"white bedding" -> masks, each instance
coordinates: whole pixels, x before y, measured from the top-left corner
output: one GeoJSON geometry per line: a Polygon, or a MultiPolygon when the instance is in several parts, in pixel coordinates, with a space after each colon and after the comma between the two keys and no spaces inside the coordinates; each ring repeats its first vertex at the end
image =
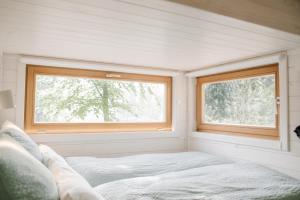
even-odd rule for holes
{"type": "Polygon", "coordinates": [[[160,175],[127,179],[107,183],[94,188],[97,193],[102,195],[107,200],[258,200],[300,200],[300,182],[258,165],[246,163],[232,163],[226,164],[200,167],[182,171],[168,173],[160,175]]]}
{"type": "Polygon", "coordinates": [[[145,154],[141,155],[129,156],[118,158],[106,158],[84,157],[70,157],[66,158],[66,160],[70,166],[83,176],[92,186],[96,186],[105,183],[117,180],[136,177],[149,176],[161,174],[169,172],[179,171],[193,168],[198,167],[205,166],[228,163],[231,163],[232,161],[227,160],[211,155],[205,153],[197,152],[183,152],[179,153],[157,154],[145,154]]]}
{"type": "Polygon", "coordinates": [[[39,148],[42,154],[44,162],[48,168],[51,172],[54,178],[59,192],[60,200],[104,200],[100,195],[96,193],[86,180],[70,167],[63,158],[59,155],[51,148],[45,145],[39,145],[39,148]]]}
{"type": "Polygon", "coordinates": [[[207,154],[198,152],[182,152],[184,153],[162,154],[154,154],[131,156],[116,158],[71,157],[66,159],[69,164],[78,172],[85,177],[92,186],[94,186],[94,190],[106,200],[300,200],[300,181],[294,179],[277,172],[255,164],[243,162],[235,162],[231,161],[207,154]]]}

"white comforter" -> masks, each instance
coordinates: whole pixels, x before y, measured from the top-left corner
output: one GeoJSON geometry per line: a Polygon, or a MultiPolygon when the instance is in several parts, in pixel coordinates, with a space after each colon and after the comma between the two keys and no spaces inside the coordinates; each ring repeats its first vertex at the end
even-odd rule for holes
{"type": "Polygon", "coordinates": [[[127,179],[107,183],[94,188],[97,193],[102,195],[107,200],[258,200],[300,200],[300,182],[263,167],[254,164],[242,163],[233,163],[194,168],[192,169],[152,176],[127,179]]]}
{"type": "Polygon", "coordinates": [[[80,174],[93,186],[96,186],[105,183],[117,180],[136,177],[149,176],[161,174],[169,172],[179,171],[193,168],[198,167],[207,166],[226,163],[231,163],[232,161],[227,160],[211,155],[205,153],[197,152],[182,152],[180,153],[156,154],[145,154],[141,155],[129,156],[117,158],[106,158],[84,157],[70,157],[66,158],[66,160],[72,168],[76,170],[80,174]]]}
{"type": "Polygon", "coordinates": [[[151,154],[113,158],[75,157],[66,158],[67,162],[78,172],[94,187],[94,191],[108,200],[259,200],[300,200],[300,181],[291,178],[261,166],[254,164],[242,162],[234,162],[204,153],[196,152],[183,152],[185,153],[161,154],[151,154]]]}

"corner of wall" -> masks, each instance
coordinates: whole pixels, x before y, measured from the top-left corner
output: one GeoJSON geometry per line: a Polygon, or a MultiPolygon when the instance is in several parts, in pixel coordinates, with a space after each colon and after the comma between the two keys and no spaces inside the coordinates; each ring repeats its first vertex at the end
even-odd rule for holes
{"type": "MultiPolygon", "coordinates": [[[[234,143],[234,141],[229,141],[225,142],[194,137],[190,136],[189,139],[190,140],[189,147],[190,150],[197,150],[233,158],[244,159],[262,164],[278,170],[295,177],[300,178],[300,172],[299,168],[300,162],[300,140],[293,132],[295,127],[300,124],[300,60],[300,48],[288,51],[287,52],[288,65],[287,73],[288,81],[287,85],[288,91],[288,102],[287,118],[289,118],[287,126],[288,135],[288,142],[290,146],[289,152],[253,147],[249,145],[243,145],[234,143]]],[[[189,110],[191,107],[191,100],[189,100],[189,110]]],[[[188,98],[194,98],[190,94],[188,98]]],[[[190,121],[194,119],[189,119],[190,121]]]]}

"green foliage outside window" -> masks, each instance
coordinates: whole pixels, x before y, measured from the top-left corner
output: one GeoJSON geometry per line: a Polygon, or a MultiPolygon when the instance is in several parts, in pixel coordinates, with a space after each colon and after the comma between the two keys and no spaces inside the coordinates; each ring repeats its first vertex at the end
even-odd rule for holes
{"type": "Polygon", "coordinates": [[[91,122],[95,123],[100,122],[158,122],[165,120],[165,85],[157,83],[147,83],[143,82],[100,79],[83,78],[43,75],[38,75],[36,83],[35,122],[54,122],[91,122]]]}
{"type": "Polygon", "coordinates": [[[275,75],[266,75],[268,76],[263,76],[248,78],[205,84],[203,85],[204,97],[204,121],[207,123],[221,124],[238,125],[260,126],[271,127],[275,127],[276,125],[275,112],[276,114],[275,101],[276,96],[275,89],[275,75]]]}

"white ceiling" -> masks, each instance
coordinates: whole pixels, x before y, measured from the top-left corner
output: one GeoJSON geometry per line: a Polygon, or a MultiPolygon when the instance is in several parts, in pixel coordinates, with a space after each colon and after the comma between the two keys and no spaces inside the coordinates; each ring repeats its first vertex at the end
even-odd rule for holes
{"type": "Polygon", "coordinates": [[[17,53],[21,54],[75,59],[143,66],[147,66],[187,71],[242,59],[300,47],[300,36],[291,34],[211,13],[197,9],[161,0],[22,0],[0,0],[0,51],[8,53],[17,53]]]}

